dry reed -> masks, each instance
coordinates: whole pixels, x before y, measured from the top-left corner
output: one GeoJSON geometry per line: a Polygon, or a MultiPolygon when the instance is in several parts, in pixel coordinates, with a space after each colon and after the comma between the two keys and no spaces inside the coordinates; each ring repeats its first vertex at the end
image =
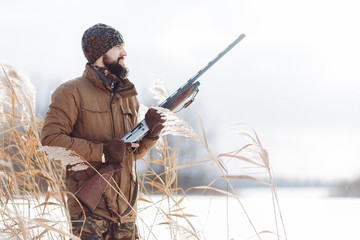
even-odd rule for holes
{"type": "MultiPolygon", "coordinates": [[[[151,152],[148,156],[141,160],[145,166],[145,170],[139,172],[140,188],[138,224],[142,230],[141,234],[143,239],[158,239],[155,229],[166,227],[168,235],[167,239],[206,239],[201,234],[201,229],[197,229],[192,220],[195,216],[187,211],[184,203],[187,198],[186,193],[194,190],[213,191],[236,199],[248,220],[254,231],[256,237],[260,240],[262,234],[269,231],[258,231],[252,222],[235,190],[230,184],[230,180],[239,180],[247,179],[270,187],[272,191],[274,218],[277,227],[274,234],[279,240],[281,235],[286,238],[285,228],[282,219],[268,155],[255,132],[251,134],[247,132],[234,130],[238,136],[248,139],[248,143],[237,150],[228,153],[218,154],[213,153],[209,146],[203,124],[201,138],[189,124],[170,111],[159,109],[166,115],[167,121],[162,138],[157,142],[156,150],[151,152]],[[215,165],[221,173],[221,178],[214,177],[214,181],[206,186],[199,186],[184,190],[178,186],[178,173],[180,169],[191,168],[203,164],[215,165]],[[198,147],[203,147],[209,157],[192,163],[179,165],[178,149],[170,147],[166,137],[170,134],[187,138],[198,143],[198,147]],[[248,175],[230,175],[224,163],[230,159],[243,162],[251,166],[265,170],[268,177],[267,181],[248,175]],[[214,188],[213,183],[223,178],[229,186],[229,190],[214,188]],[[153,214],[150,221],[144,218],[149,210],[153,214]],[[154,169],[153,165],[163,167],[161,172],[154,169]],[[154,192],[158,194],[155,198],[154,192]]],[[[0,209],[0,238],[15,239],[65,239],[69,237],[73,239],[79,239],[70,233],[70,219],[67,211],[65,186],[64,181],[64,166],[70,164],[77,168],[87,167],[82,159],[69,151],[59,148],[41,147],[39,136],[42,122],[35,114],[35,96],[34,89],[29,79],[14,68],[6,64],[1,64],[0,73],[0,117],[1,125],[0,134],[1,138],[0,167],[1,188],[0,209]]],[[[168,95],[161,81],[157,80],[152,89],[156,100],[162,102],[168,95]]],[[[146,107],[142,107],[142,113],[146,112],[146,107]]]]}

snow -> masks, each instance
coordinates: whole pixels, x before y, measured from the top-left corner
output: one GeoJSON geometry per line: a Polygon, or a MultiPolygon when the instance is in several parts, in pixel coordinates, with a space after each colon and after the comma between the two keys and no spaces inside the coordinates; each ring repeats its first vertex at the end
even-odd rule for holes
{"type": "MultiPolygon", "coordinates": [[[[220,240],[224,239],[243,240],[255,239],[268,240],[278,239],[276,235],[268,232],[276,233],[276,227],[271,195],[269,190],[265,188],[256,189],[244,189],[239,191],[240,201],[244,209],[236,199],[221,196],[195,195],[187,196],[180,204],[182,211],[173,211],[172,214],[191,214],[188,218],[200,239],[209,240],[220,240]],[[267,230],[257,237],[255,230],[259,233],[267,230]],[[245,216],[244,208],[249,217],[245,216]]],[[[292,240],[315,240],[324,239],[328,240],[349,239],[360,239],[358,231],[358,221],[360,210],[360,198],[333,198],[327,197],[328,190],[323,188],[278,188],[279,203],[285,228],[287,239],[292,240]]],[[[143,210],[138,215],[138,224],[140,233],[143,238],[148,240],[157,239],[197,239],[182,229],[169,231],[169,225],[159,224],[170,221],[161,214],[160,208],[166,212],[177,209],[171,201],[168,205],[168,199],[161,201],[161,195],[150,195],[155,206],[144,208],[150,204],[139,200],[139,209],[143,210]]],[[[64,221],[62,209],[55,206],[48,217],[56,221],[64,221]]],[[[281,236],[279,239],[286,239],[279,216],[277,215],[278,228],[281,236]]],[[[179,224],[191,230],[191,226],[182,218],[177,218],[179,224]]],[[[56,226],[63,226],[61,231],[68,231],[66,224],[62,222],[56,226]]],[[[0,231],[0,240],[6,238],[0,231]]],[[[37,207],[31,211],[39,211],[37,207]]],[[[35,217],[35,213],[28,217],[35,217]]]]}
{"type": "MultiPolygon", "coordinates": [[[[358,233],[358,218],[360,211],[360,199],[354,198],[332,198],[326,197],[327,189],[305,189],[301,188],[293,189],[284,188],[278,190],[279,202],[288,240],[315,240],[324,239],[328,240],[349,239],[360,239],[360,233],[358,233]]],[[[268,233],[260,234],[260,238],[256,236],[255,232],[244,212],[236,199],[227,198],[223,196],[191,196],[187,198],[185,213],[190,213],[198,216],[190,219],[197,230],[201,239],[211,240],[220,239],[230,239],[239,240],[258,239],[267,240],[278,239],[276,235],[268,233]]],[[[276,228],[272,203],[271,196],[264,187],[259,189],[248,189],[243,192],[243,196],[240,200],[251,221],[258,232],[269,231],[276,233],[276,228]]],[[[151,237],[145,239],[170,239],[169,232],[164,231],[162,226],[155,226],[153,230],[157,237],[151,237]]],[[[280,239],[286,239],[282,229],[281,222],[278,217],[280,239]]],[[[140,216],[144,216],[143,212],[140,216]]]]}

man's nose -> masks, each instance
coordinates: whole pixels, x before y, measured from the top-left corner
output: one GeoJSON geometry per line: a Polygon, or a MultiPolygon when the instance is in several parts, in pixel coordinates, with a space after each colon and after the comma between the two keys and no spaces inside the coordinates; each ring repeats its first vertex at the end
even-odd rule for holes
{"type": "Polygon", "coordinates": [[[127,56],[127,53],[125,49],[123,49],[120,54],[122,56],[127,56]]]}

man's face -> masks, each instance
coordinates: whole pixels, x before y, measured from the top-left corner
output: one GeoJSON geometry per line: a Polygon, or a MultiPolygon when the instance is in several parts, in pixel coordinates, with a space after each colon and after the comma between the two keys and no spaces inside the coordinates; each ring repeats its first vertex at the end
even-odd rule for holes
{"type": "Polygon", "coordinates": [[[125,56],[127,56],[127,52],[125,50],[123,45],[116,45],[103,55],[103,63],[106,68],[113,74],[122,79],[127,77],[128,71],[128,67],[127,69],[124,62],[125,60],[125,56]]]}

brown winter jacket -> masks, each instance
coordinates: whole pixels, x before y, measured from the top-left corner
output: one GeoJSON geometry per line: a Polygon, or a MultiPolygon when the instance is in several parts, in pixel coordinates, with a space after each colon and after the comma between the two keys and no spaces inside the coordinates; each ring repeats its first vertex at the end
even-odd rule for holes
{"type": "MultiPolygon", "coordinates": [[[[139,108],[139,104],[136,95],[124,97],[122,94],[121,89],[117,89],[111,102],[110,89],[104,86],[102,81],[93,69],[87,64],[83,76],[67,82],[58,87],[52,95],[52,102],[47,113],[41,134],[41,141],[43,145],[56,146],[64,147],[72,150],[79,154],[93,166],[98,170],[102,165],[101,160],[103,152],[103,143],[116,138],[121,138],[137,124],[137,117],[139,108]]],[[[135,160],[143,157],[150,148],[155,144],[156,140],[151,140],[144,137],[140,143],[140,147],[125,160],[122,164],[123,170],[114,175],[113,187],[125,195],[126,201],[112,188],[108,187],[105,193],[111,208],[111,214],[106,206],[104,198],[102,198],[94,213],[100,215],[113,221],[130,222],[134,222],[136,218],[136,212],[132,211],[125,216],[121,216],[127,208],[134,192],[135,182],[135,178],[133,170],[133,164],[135,160]]],[[[72,171],[68,167],[66,173],[66,183],[67,191],[75,193],[82,184],[96,172],[90,167],[85,170],[79,171],[72,171]]],[[[82,208],[72,194],[68,194],[68,205],[71,216],[76,216],[82,212],[82,208]]],[[[90,211],[84,207],[85,212],[90,211]]]]}

